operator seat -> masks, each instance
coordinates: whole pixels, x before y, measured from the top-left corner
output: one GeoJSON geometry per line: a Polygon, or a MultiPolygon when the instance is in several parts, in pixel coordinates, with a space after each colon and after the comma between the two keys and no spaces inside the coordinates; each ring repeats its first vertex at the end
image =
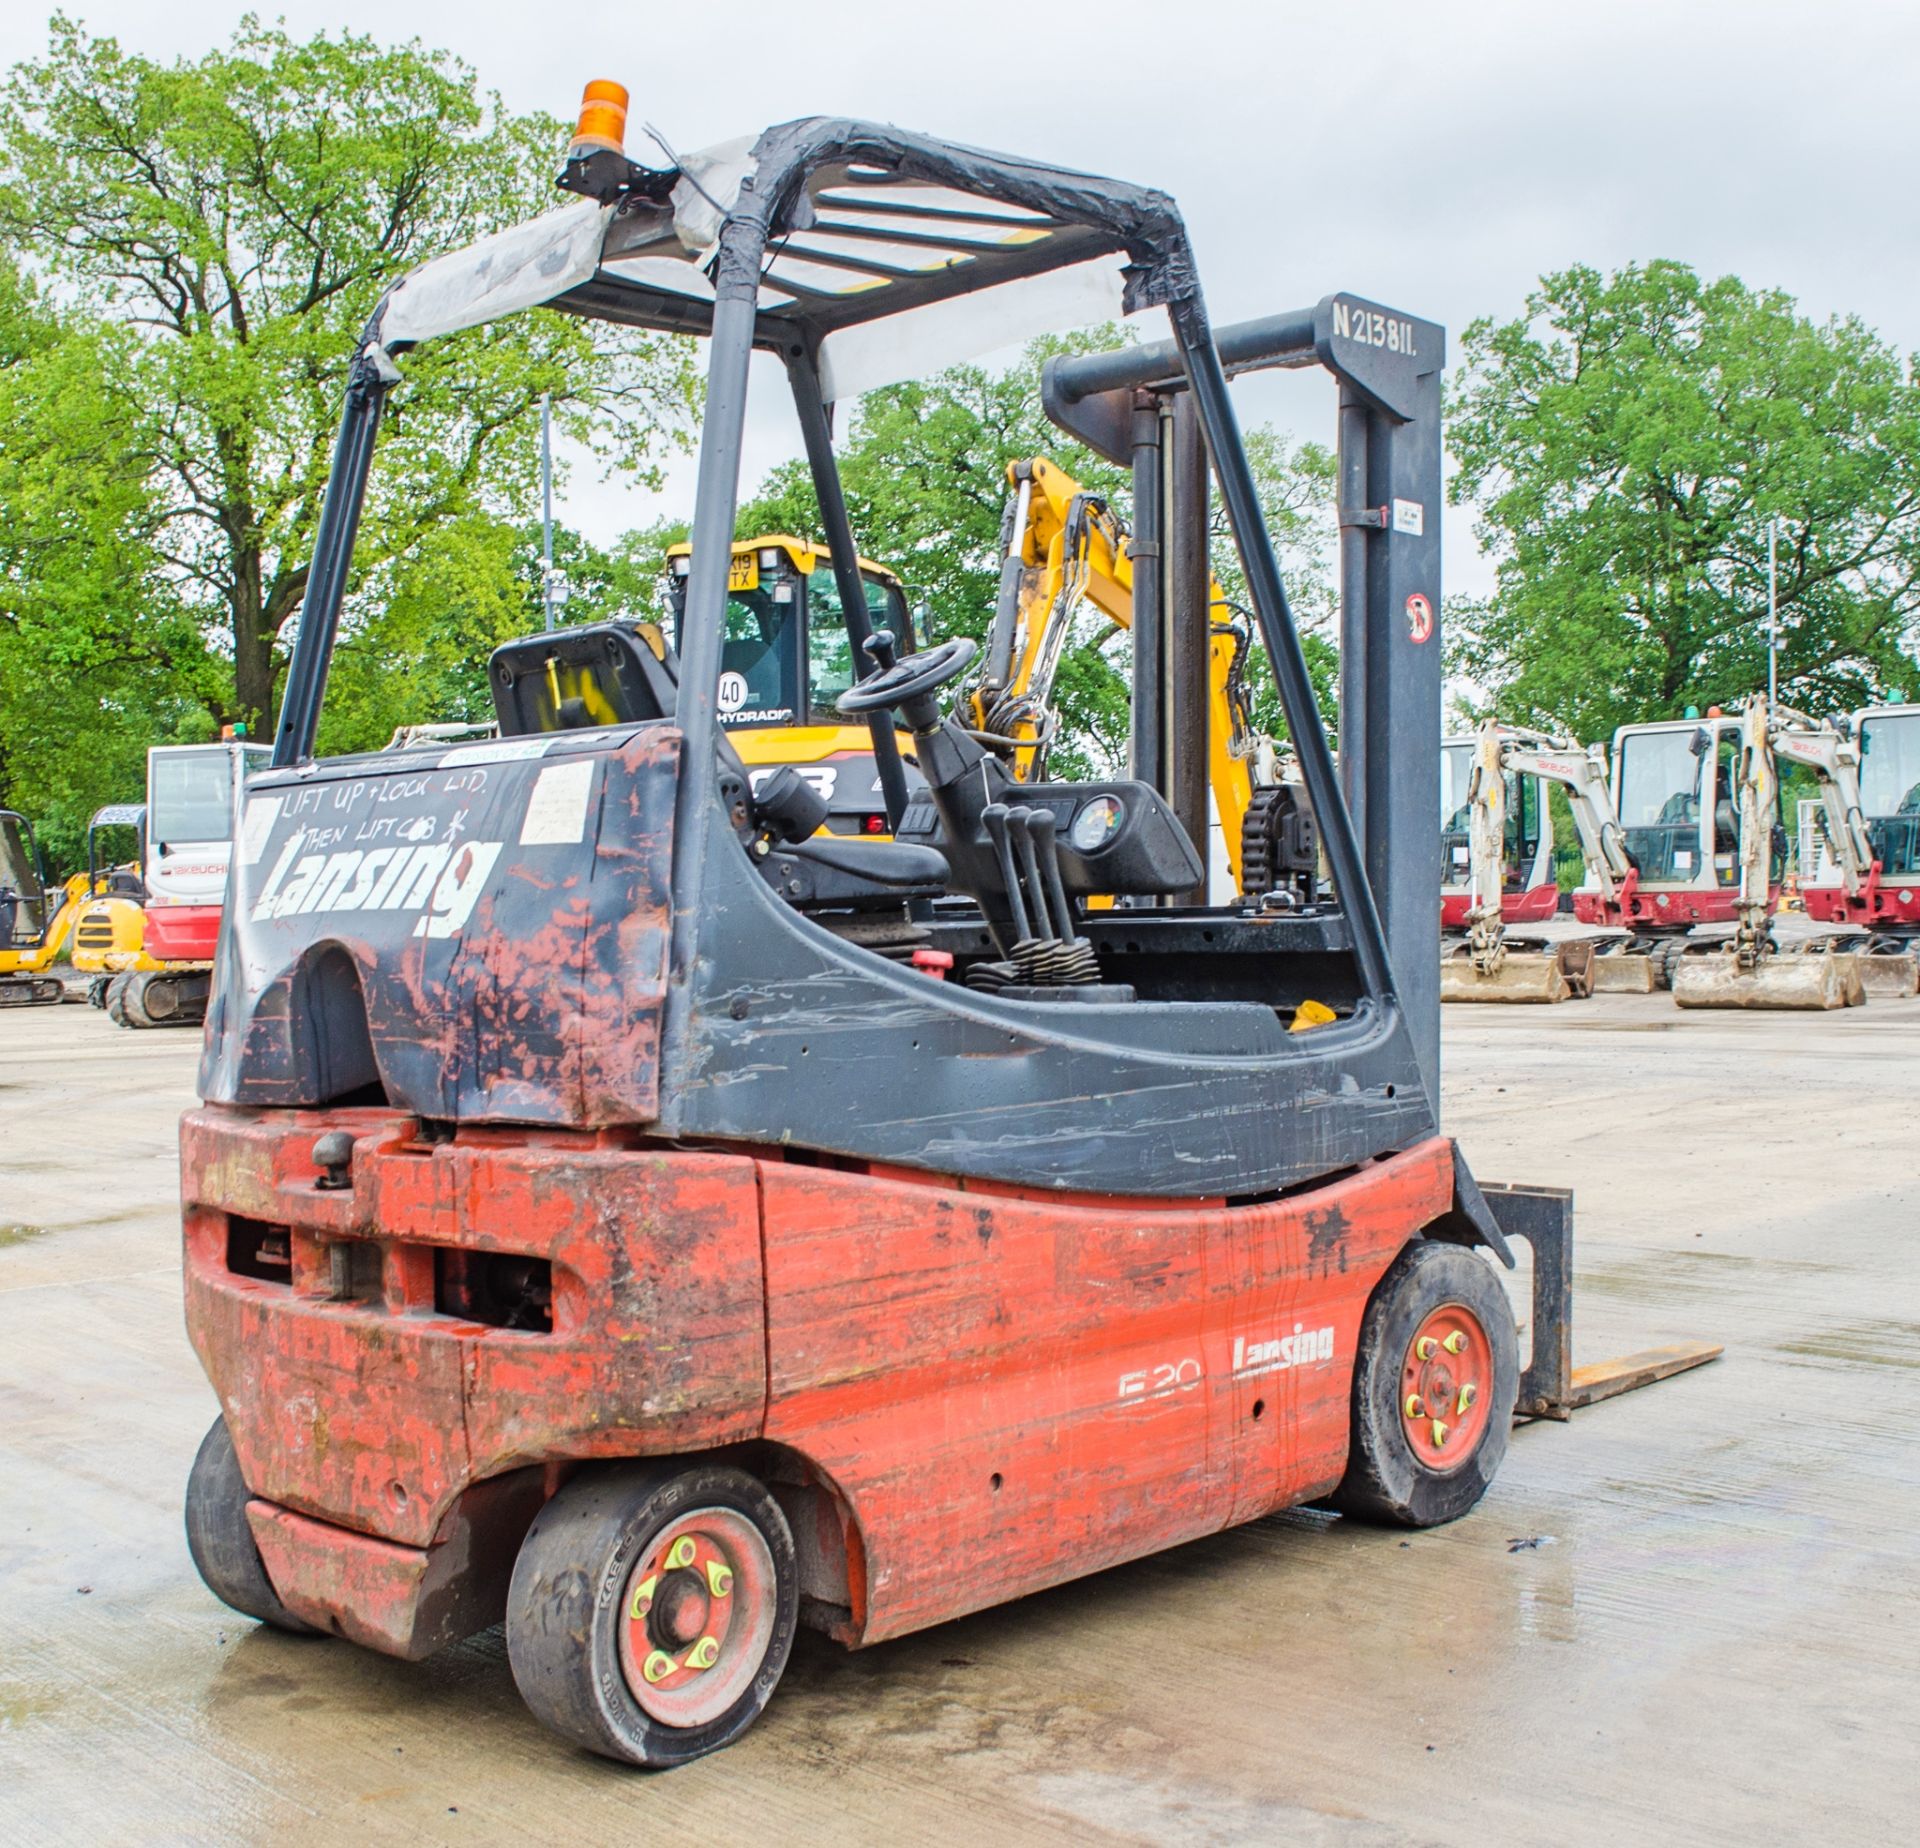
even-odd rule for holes
{"type": "MultiPolygon", "coordinates": [[[[740,832],[772,889],[803,911],[895,908],[910,900],[943,896],[948,886],[948,860],[931,846],[819,835],[828,807],[794,771],[784,768],[764,777],[758,788],[723,729],[718,736],[722,790],[729,810],[749,818],[740,832]]],[[[657,649],[641,624],[612,621],[520,637],[495,648],[487,671],[503,738],[672,719],[677,699],[677,655],[662,639],[657,649]]]]}

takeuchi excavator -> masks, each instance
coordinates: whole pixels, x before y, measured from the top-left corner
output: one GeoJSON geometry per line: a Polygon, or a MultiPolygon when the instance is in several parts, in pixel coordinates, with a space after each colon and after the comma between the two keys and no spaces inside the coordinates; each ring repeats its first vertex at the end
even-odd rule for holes
{"type": "Polygon", "coordinates": [[[1776,751],[1785,760],[1809,764],[1819,778],[1816,852],[1804,852],[1801,896],[1809,920],[1835,927],[1836,945],[1860,953],[1859,969],[1868,994],[1900,997],[1915,992],[1915,952],[1920,946],[1920,705],[1889,704],[1863,708],[1841,719],[1776,733],[1776,751]]]}
{"type": "Polygon", "coordinates": [[[1648,992],[1656,985],[1649,960],[1632,952],[1624,935],[1609,944],[1576,938],[1511,940],[1506,909],[1511,835],[1503,818],[1510,789],[1532,785],[1543,813],[1547,787],[1563,789],[1586,868],[1586,922],[1623,932],[1637,875],[1608,790],[1604,754],[1572,740],[1489,720],[1475,738],[1465,789],[1469,842],[1469,901],[1462,918],[1466,939],[1443,961],[1443,999],[1458,1001],[1556,1002],[1595,992],[1648,992]]]}
{"type": "Polygon", "coordinates": [[[1823,1010],[1859,1004],[1867,998],[1859,958],[1830,939],[1783,948],[1772,924],[1781,894],[1775,869],[1786,848],[1780,817],[1778,762],[1785,760],[1814,770],[1821,790],[1822,830],[1860,891],[1872,873],[1871,844],[1859,803],[1857,749],[1838,729],[1771,703],[1763,693],[1747,699],[1740,714],[1741,740],[1735,777],[1739,877],[1735,931],[1724,946],[1696,946],[1675,965],[1672,981],[1674,1001],[1682,1007],[1823,1010]]]}
{"type": "Polygon", "coordinates": [[[270,753],[267,746],[231,738],[202,744],[152,747],[147,760],[147,801],[138,815],[138,859],[120,874],[111,898],[92,905],[76,930],[76,942],[99,945],[91,996],[121,1028],[196,1027],[204,1018],[211,968],[219,933],[238,795],[251,771],[265,763],[270,753]],[[110,928],[103,931],[101,915],[110,901],[113,911],[110,928]]]}
{"type": "Polygon", "coordinates": [[[502,1622],[511,1674],[535,1715],[575,1745],[639,1766],[680,1765],[740,1738],[771,1698],[803,1623],[857,1648],[1308,1502],[1405,1528],[1468,1516],[1500,1465],[1515,1412],[1548,1417],[1712,1357],[1696,1347],[1578,1374],[1570,1360],[1571,1213],[1564,1189],[1481,1186],[1441,1122],[1435,925],[1440,685],[1441,328],[1345,295],[1243,327],[1212,327],[1179,211],[1165,193],[862,121],[807,117],[652,170],[624,154],[625,90],[594,83],[559,177],[568,205],[410,272],[381,298],[356,347],[270,767],[246,787],[194,1108],[180,1126],[186,1327],[220,1405],[187,1479],[186,1535],[205,1584],[256,1620],[415,1659],[502,1622]],[[976,652],[962,637],[906,654],[872,634],[826,404],[1111,311],[1165,311],[1171,338],[1054,364],[1048,411],[1135,464],[1135,529],[1204,537],[1217,481],[1333,880],[1311,905],[1206,902],[1206,604],[1204,568],[1136,584],[1132,774],[1020,781],[949,700],[976,652]],[[539,306],[620,326],[704,337],[707,363],[692,549],[677,648],[614,620],[510,639],[486,663],[501,736],[323,759],[314,744],[384,407],[422,345],[539,306]],[[739,479],[755,351],[779,360],[802,432],[856,677],[834,701],[887,759],[906,730],[924,787],[887,795],[888,839],[835,840],[816,790],[779,770],[755,789],[720,706],[739,479]],[[1322,365],[1341,392],[1341,466],[1406,513],[1344,530],[1342,757],[1336,770],[1232,405],[1227,367],[1322,365]],[[1527,1366],[1498,1270],[1519,1238],[1535,1252],[1527,1366]]]}

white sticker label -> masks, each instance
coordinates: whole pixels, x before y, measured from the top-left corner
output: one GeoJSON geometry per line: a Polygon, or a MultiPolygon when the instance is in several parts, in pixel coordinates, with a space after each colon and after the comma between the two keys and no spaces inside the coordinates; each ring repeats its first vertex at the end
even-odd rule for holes
{"type": "Polygon", "coordinates": [[[281,798],[277,796],[257,796],[248,799],[243,820],[240,844],[242,865],[256,865],[263,854],[274,823],[280,812],[281,798]]]}
{"type": "Polygon", "coordinates": [[[589,757],[543,767],[531,793],[519,838],[520,845],[578,844],[583,840],[588,805],[592,789],[595,760],[589,757]]]}
{"type": "Polygon", "coordinates": [[[446,768],[524,760],[543,756],[553,740],[544,738],[492,742],[460,747],[448,752],[441,758],[439,767],[446,768]]]}
{"type": "Polygon", "coordinates": [[[1694,863],[1694,855],[1692,851],[1687,849],[1675,849],[1673,858],[1676,868],[1691,869],[1694,863]]]}
{"type": "Polygon", "coordinates": [[[1397,533],[1415,536],[1424,536],[1424,503],[1395,498],[1392,502],[1392,530],[1397,533]]]}
{"type": "Polygon", "coordinates": [[[749,696],[749,684],[745,676],[736,671],[727,671],[720,676],[717,694],[719,710],[725,713],[734,713],[744,706],[749,696]]]}

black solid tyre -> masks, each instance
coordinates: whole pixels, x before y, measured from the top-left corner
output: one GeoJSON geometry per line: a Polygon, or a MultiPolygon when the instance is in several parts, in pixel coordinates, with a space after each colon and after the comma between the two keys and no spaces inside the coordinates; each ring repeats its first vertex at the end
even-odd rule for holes
{"type": "Polygon", "coordinates": [[[780,1506],[757,1479],[731,1466],[638,1463],[590,1471],[567,1484],[536,1517],[516,1560],[508,1600],[506,1636],[514,1681],[535,1716],[561,1735],[601,1755],[654,1769],[680,1765],[732,1743],[758,1718],[784,1671],[797,1625],[798,1599],[794,1543],[780,1506]],[[678,1567],[708,1614],[670,1645],[687,1659],[663,1678],[655,1703],[701,1692],[700,1675],[716,1672],[715,1697],[738,1690],[721,1711],[667,1724],[635,1691],[657,1662],[675,1661],[647,1631],[657,1620],[643,1594],[662,1579],[647,1573],[664,1547],[668,1566],[680,1541],[713,1531],[733,1542],[739,1575],[718,1597],[706,1598],[691,1558],[678,1567]],[[731,1595],[743,1617],[736,1653],[693,1668],[694,1655],[718,1626],[720,1602],[731,1595]],[[739,1553],[751,1553],[760,1568],[749,1568],[739,1553]],[[701,1627],[708,1633],[686,1648],[701,1627]]]}
{"type": "Polygon", "coordinates": [[[193,1561],[206,1586],[229,1608],[291,1634],[316,1635],[325,1633],[291,1613],[280,1601],[269,1580],[244,1510],[250,1493],[241,1473],[229,1431],[222,1417],[216,1419],[203,1440],[190,1473],[185,1504],[186,1536],[193,1561]]]}
{"type": "Polygon", "coordinates": [[[1507,1446],[1519,1378],[1518,1341],[1507,1293],[1487,1263],[1467,1247],[1417,1238],[1403,1250],[1375,1289],[1363,1319],[1352,1389],[1352,1421],[1347,1472],[1330,1502],[1344,1514],[1392,1525],[1429,1528],[1458,1518],[1479,1503],[1498,1468],[1507,1446]],[[1448,1411],[1449,1406],[1424,1407],[1418,1422],[1408,1413],[1407,1376],[1422,1329],[1447,1316],[1482,1332],[1491,1380],[1449,1381],[1449,1397],[1470,1383],[1477,1402],[1457,1456],[1417,1449],[1409,1425],[1434,1423],[1423,1414],[1448,1411]]]}

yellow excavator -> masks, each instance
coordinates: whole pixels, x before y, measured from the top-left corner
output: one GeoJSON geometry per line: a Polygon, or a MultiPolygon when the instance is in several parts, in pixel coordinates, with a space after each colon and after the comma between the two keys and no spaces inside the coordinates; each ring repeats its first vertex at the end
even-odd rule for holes
{"type": "MultiPolygon", "coordinates": [[[[794,768],[828,805],[828,833],[890,837],[880,766],[869,726],[838,713],[835,702],[853,683],[854,655],[830,558],[820,546],[790,535],[768,534],[733,544],[719,695],[720,718],[756,789],[781,766],[794,768]]],[[[913,653],[916,640],[902,582],[891,570],[863,558],[858,566],[866,588],[868,627],[889,632],[899,654],[913,653]]],[[[668,552],[668,592],[677,645],[691,547],[681,543],[668,552]]],[[[895,750],[903,759],[912,749],[910,735],[898,731],[895,750]]]]}
{"type": "MultiPolygon", "coordinates": [[[[128,869],[99,865],[94,846],[100,829],[123,822],[121,809],[102,809],[88,829],[89,867],[59,884],[49,885],[37,838],[27,818],[12,810],[0,810],[0,1006],[47,1005],[64,1000],[65,981],[51,970],[84,918],[99,918],[113,942],[126,935],[126,911],[139,915],[120,885],[128,869]]],[[[73,965],[82,973],[102,968],[96,943],[83,950],[75,946],[73,965]]]]}
{"type": "MultiPolygon", "coordinates": [[[[1079,611],[1089,603],[1117,627],[1132,628],[1133,570],[1130,533],[1111,507],[1048,459],[1038,457],[1010,465],[1011,498],[1004,527],[1001,593],[978,676],[963,691],[963,700],[981,741],[1004,750],[1019,781],[1040,780],[1059,722],[1052,689],[1079,611]]],[[[1209,777],[1227,863],[1238,891],[1255,894],[1273,890],[1282,879],[1311,880],[1318,845],[1304,805],[1288,801],[1279,748],[1254,727],[1246,671],[1252,645],[1250,625],[1215,582],[1210,582],[1209,777]]]]}

